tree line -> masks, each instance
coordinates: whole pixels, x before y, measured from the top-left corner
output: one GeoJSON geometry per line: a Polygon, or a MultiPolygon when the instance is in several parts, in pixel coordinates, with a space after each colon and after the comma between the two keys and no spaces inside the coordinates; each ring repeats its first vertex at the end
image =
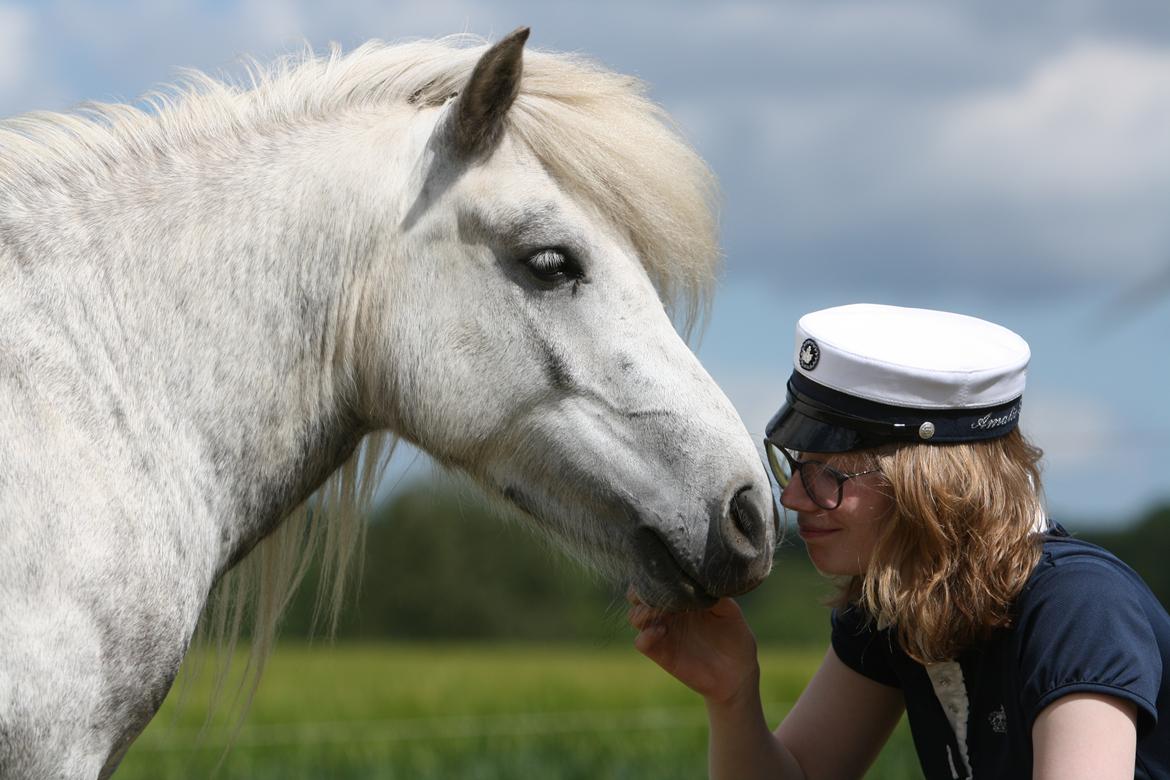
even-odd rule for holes
{"type": "MultiPolygon", "coordinates": [[[[338,638],[410,640],[584,642],[629,642],[625,619],[626,604],[620,586],[603,581],[466,486],[445,478],[415,483],[402,490],[372,512],[363,559],[363,574],[339,621],[338,638]]],[[[811,567],[798,538],[791,532],[778,549],[774,572],[759,589],[739,599],[762,642],[823,646],[829,634],[828,609],[822,605],[833,585],[811,567]]],[[[1157,506],[1123,530],[1078,532],[1075,525],[1068,529],[1077,536],[1106,547],[1139,572],[1165,605],[1170,603],[1170,570],[1161,560],[1170,548],[1170,504],[1157,506]]],[[[317,572],[313,569],[292,603],[281,634],[286,638],[311,636],[317,572]]]]}

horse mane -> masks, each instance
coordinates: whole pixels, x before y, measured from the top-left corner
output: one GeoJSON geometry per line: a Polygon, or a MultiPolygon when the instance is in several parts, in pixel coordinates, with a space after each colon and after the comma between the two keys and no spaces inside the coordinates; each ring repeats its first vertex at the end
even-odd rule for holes
{"type": "MultiPolygon", "coordinates": [[[[336,45],[324,57],[307,50],[266,65],[249,61],[246,78],[235,83],[188,70],[178,86],[145,96],[142,107],[90,103],[71,114],[39,112],[0,122],[0,203],[80,179],[90,184],[110,175],[112,159],[159,159],[194,145],[230,143],[232,139],[281,132],[343,114],[393,105],[439,106],[460,90],[487,45],[480,37],[463,35],[391,45],[373,40],[344,55],[336,45]]],[[[520,92],[506,118],[511,132],[529,146],[561,186],[589,204],[620,230],[640,260],[686,336],[707,317],[719,263],[715,178],[639,80],[610,71],[580,56],[526,49],[520,92]]],[[[252,648],[249,667],[257,680],[273,642],[279,618],[320,547],[324,551],[318,603],[334,629],[348,575],[364,544],[364,516],[396,440],[388,434],[370,435],[341,469],[221,580],[203,625],[231,649],[244,624],[249,622],[252,648]]]]}
{"type": "MultiPolygon", "coordinates": [[[[440,39],[394,44],[371,40],[346,55],[335,44],[324,57],[307,50],[267,65],[247,60],[247,78],[241,82],[222,80],[189,69],[177,86],[145,95],[142,108],[124,104],[85,103],[74,113],[35,112],[0,122],[0,200],[19,191],[82,177],[90,181],[110,175],[110,161],[122,158],[155,158],[202,143],[229,143],[231,138],[279,132],[350,112],[404,103],[425,107],[440,105],[462,88],[487,44],[475,35],[456,35],[440,39]]],[[[644,84],[634,77],[614,73],[578,55],[526,49],[521,91],[507,118],[511,130],[527,143],[560,183],[592,204],[626,235],[668,305],[675,306],[686,332],[706,318],[720,259],[717,237],[715,179],[663,110],[646,96],[644,84]]]]}

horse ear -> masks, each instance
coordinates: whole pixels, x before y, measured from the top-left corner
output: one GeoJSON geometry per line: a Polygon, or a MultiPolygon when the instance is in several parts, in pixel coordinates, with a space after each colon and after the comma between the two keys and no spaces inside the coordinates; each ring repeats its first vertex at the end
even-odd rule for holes
{"type": "Polygon", "coordinates": [[[451,117],[451,135],[457,153],[464,158],[475,158],[493,147],[502,129],[504,117],[518,94],[522,69],[523,48],[530,32],[529,28],[521,27],[509,34],[487,50],[478,61],[467,83],[457,98],[451,117]]]}

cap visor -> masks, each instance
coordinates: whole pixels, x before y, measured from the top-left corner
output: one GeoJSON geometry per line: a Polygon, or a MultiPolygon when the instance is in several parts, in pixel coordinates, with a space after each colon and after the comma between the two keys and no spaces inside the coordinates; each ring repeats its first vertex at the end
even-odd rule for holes
{"type": "Polygon", "coordinates": [[[767,439],[775,445],[800,452],[833,453],[850,451],[866,446],[862,434],[857,431],[812,418],[795,409],[791,404],[785,403],[769,423],[765,431],[767,439]]]}

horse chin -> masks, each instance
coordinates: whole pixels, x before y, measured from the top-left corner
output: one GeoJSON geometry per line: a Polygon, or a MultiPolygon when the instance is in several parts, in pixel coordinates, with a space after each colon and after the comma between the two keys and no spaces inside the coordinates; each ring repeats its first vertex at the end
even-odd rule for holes
{"type": "Polygon", "coordinates": [[[656,609],[669,612],[680,612],[706,609],[714,605],[717,599],[706,592],[689,577],[684,575],[672,581],[648,580],[635,578],[633,582],[633,588],[644,603],[656,609]]]}
{"type": "Polygon", "coordinates": [[[718,600],[706,591],[698,581],[684,570],[666,545],[657,534],[645,529],[636,533],[634,542],[635,562],[637,574],[631,578],[635,589],[642,601],[655,608],[671,611],[681,611],[703,609],[711,606],[718,600]]]}
{"type": "Polygon", "coordinates": [[[544,522],[537,504],[520,488],[512,483],[499,491],[512,506],[570,555],[587,567],[616,582],[629,581],[644,603],[661,610],[676,612],[709,608],[717,601],[678,561],[661,537],[646,526],[634,532],[631,542],[616,548],[606,544],[589,549],[589,545],[582,546],[581,538],[570,539],[558,524],[544,522]]]}

